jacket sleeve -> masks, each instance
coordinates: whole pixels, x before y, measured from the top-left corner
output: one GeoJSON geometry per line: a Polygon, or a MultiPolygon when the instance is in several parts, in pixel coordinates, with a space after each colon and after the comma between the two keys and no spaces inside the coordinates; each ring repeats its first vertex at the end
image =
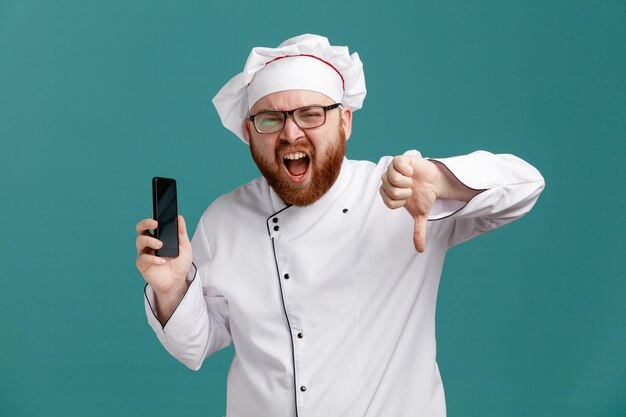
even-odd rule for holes
{"type": "Polygon", "coordinates": [[[156,334],[158,339],[169,353],[192,370],[199,370],[204,359],[213,353],[229,345],[231,341],[228,309],[226,299],[209,282],[206,272],[211,259],[211,254],[201,219],[191,242],[194,262],[187,278],[189,287],[186,293],[167,322],[163,326],[156,317],[155,304],[155,295],[153,289],[147,284],[144,291],[145,307],[148,322],[156,334]]]}
{"type": "Polygon", "coordinates": [[[516,156],[508,154],[494,154],[484,151],[477,151],[467,155],[448,158],[434,159],[447,167],[457,179],[470,188],[483,191],[467,202],[448,200],[437,200],[429,217],[430,221],[444,220],[453,222],[448,239],[448,246],[450,247],[511,222],[529,212],[536,202],[545,185],[544,179],[537,169],[516,156]]]}

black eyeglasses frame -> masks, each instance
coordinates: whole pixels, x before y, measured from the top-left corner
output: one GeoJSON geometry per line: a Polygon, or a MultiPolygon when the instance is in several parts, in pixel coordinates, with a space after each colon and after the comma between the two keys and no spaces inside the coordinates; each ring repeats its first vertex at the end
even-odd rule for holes
{"type": "Polygon", "coordinates": [[[254,115],[250,115],[249,118],[252,122],[254,126],[256,131],[261,134],[270,134],[280,132],[284,127],[287,117],[291,117],[295,124],[301,129],[310,129],[319,127],[325,124],[327,111],[332,110],[342,105],[340,103],[336,103],[326,106],[310,105],[287,111],[281,111],[277,110],[265,111],[260,112],[254,115]],[[299,125],[294,116],[294,112],[304,109],[312,107],[321,107],[324,111],[324,121],[320,125],[313,127],[303,127],[299,125]],[[266,114],[268,113],[281,113],[284,115],[284,119],[282,127],[274,132],[261,132],[256,125],[255,120],[256,117],[262,114],[266,114]]]}

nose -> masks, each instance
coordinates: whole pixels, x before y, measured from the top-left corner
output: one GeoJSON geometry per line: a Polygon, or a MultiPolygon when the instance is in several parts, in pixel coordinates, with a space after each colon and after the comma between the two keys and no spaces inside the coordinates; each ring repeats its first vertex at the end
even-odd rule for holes
{"type": "Polygon", "coordinates": [[[304,136],[303,130],[299,127],[297,125],[293,119],[292,114],[286,118],[284,127],[280,133],[279,138],[287,141],[291,143],[295,142],[295,141],[304,136]]]}

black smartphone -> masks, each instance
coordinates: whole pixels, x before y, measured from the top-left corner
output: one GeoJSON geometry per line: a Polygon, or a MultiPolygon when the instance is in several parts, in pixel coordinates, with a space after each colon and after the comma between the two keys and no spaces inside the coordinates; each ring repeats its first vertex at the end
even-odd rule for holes
{"type": "Polygon", "coordinates": [[[155,231],[155,237],[163,242],[163,246],[159,249],[155,250],[155,255],[162,257],[177,257],[179,248],[178,235],[178,226],[177,217],[178,213],[177,206],[177,198],[176,181],[170,178],[154,177],[152,181],[153,217],[158,223],[157,229],[155,231]]]}

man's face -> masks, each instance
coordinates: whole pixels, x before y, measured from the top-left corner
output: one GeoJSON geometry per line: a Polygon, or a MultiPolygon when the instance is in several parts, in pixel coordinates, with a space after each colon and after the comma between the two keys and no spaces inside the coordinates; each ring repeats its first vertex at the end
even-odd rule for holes
{"type": "MultiPolygon", "coordinates": [[[[290,116],[286,119],[284,128],[279,132],[267,134],[258,133],[250,120],[246,121],[245,129],[248,133],[252,157],[263,175],[274,190],[285,203],[301,206],[312,204],[328,191],[338,177],[345,152],[345,142],[351,131],[351,113],[349,109],[339,108],[327,111],[325,124],[316,128],[304,129],[298,127],[290,116]]],[[[249,112],[254,115],[262,111],[287,111],[302,107],[314,105],[326,106],[334,103],[332,99],[320,93],[306,90],[291,90],[270,94],[260,99],[249,112]]]]}

